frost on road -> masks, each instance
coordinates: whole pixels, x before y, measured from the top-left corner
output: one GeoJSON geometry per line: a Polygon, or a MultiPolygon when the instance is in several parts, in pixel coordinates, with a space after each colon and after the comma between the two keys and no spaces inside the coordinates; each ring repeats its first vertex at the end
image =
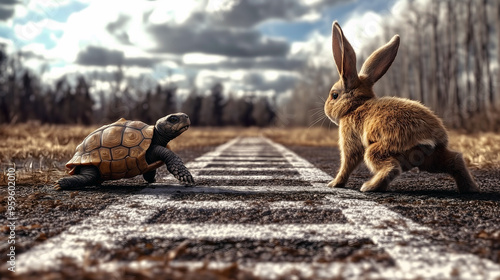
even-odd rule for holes
{"type": "Polygon", "coordinates": [[[69,258],[80,264],[88,262],[89,256],[100,255],[99,268],[112,271],[124,266],[147,269],[155,259],[144,259],[136,255],[126,255],[117,260],[112,257],[114,252],[137,246],[150,254],[168,254],[180,246],[184,246],[183,252],[175,256],[172,265],[194,268],[207,264],[211,267],[225,267],[237,262],[239,267],[263,278],[276,278],[294,273],[304,277],[323,278],[340,277],[354,279],[364,278],[391,279],[494,279],[500,276],[500,267],[491,261],[472,254],[457,252],[432,238],[432,230],[398,214],[375,202],[357,191],[342,189],[330,189],[325,186],[332,178],[288,149],[265,138],[236,138],[187,164],[199,184],[194,187],[177,186],[171,178],[159,178],[158,182],[109,206],[97,215],[69,228],[61,234],[33,248],[19,257],[18,267],[21,272],[39,271],[59,267],[69,258]]]}

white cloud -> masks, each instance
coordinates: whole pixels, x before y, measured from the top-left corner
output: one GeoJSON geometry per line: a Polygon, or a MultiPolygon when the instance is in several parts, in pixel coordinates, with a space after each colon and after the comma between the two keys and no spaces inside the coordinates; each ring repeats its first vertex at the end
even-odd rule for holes
{"type": "Polygon", "coordinates": [[[223,72],[210,70],[202,70],[197,73],[195,80],[195,86],[203,91],[203,90],[207,90],[211,87],[216,83],[218,82],[223,83],[229,81],[230,76],[227,72],[223,72]]]}
{"type": "Polygon", "coordinates": [[[146,8],[136,1],[129,1],[126,6],[120,1],[94,1],[90,3],[88,7],[78,12],[72,14],[64,25],[62,37],[57,42],[56,47],[48,51],[47,55],[51,58],[59,57],[69,63],[74,62],[79,52],[89,46],[98,46],[113,50],[121,50],[132,56],[142,56],[146,53],[142,50],[151,46],[151,39],[143,34],[145,33],[142,27],[142,11],[146,8]],[[108,24],[118,19],[121,14],[131,15],[131,20],[127,27],[127,31],[130,36],[131,41],[138,44],[138,46],[125,45],[114,37],[110,35],[107,29],[108,24]],[[114,11],[111,15],[109,11],[114,11]]]}
{"type": "Polygon", "coordinates": [[[319,4],[322,0],[301,0],[300,2],[304,5],[305,5],[308,6],[306,5],[313,6],[319,4]]]}
{"type": "Polygon", "coordinates": [[[132,77],[137,78],[143,75],[151,75],[153,71],[149,68],[137,67],[128,67],[124,69],[124,74],[128,77],[132,77]]]}
{"type": "Polygon", "coordinates": [[[291,48],[291,57],[298,57],[302,58],[306,60],[308,65],[314,67],[328,67],[333,66],[332,54],[331,45],[331,35],[323,35],[318,32],[314,32],[307,41],[300,42],[296,42],[292,43],[291,48]]]}
{"type": "Polygon", "coordinates": [[[169,70],[177,69],[180,67],[179,64],[174,61],[168,60],[164,61],[163,61],[157,64],[156,65],[156,70],[160,70],[161,69],[162,71],[169,70]]]}
{"type": "Polygon", "coordinates": [[[344,34],[348,39],[354,49],[358,53],[366,45],[370,43],[374,38],[380,35],[383,31],[382,25],[383,19],[381,15],[370,11],[360,14],[353,14],[350,18],[342,27],[344,34]]]}
{"type": "Polygon", "coordinates": [[[226,12],[232,9],[236,4],[238,0],[208,0],[207,6],[206,7],[206,11],[210,13],[221,13],[226,12]]]}
{"type": "Polygon", "coordinates": [[[40,43],[31,43],[33,44],[26,45],[21,48],[21,50],[23,53],[30,52],[37,55],[40,59],[45,57],[44,56],[43,54],[46,52],[46,48],[44,44],[40,43]]]}
{"type": "Polygon", "coordinates": [[[182,56],[182,60],[184,64],[202,64],[200,65],[206,64],[210,64],[219,63],[227,59],[225,58],[227,57],[220,55],[216,55],[200,53],[187,53],[182,56]]]}
{"type": "MultiPolygon", "coordinates": [[[[60,6],[63,6],[76,1],[72,0],[41,0],[43,1],[37,0],[34,0],[30,1],[24,1],[27,2],[26,7],[32,10],[41,9],[45,9],[42,11],[45,11],[50,9],[54,9],[60,6]]],[[[80,1],[76,0],[79,2],[83,2],[85,1],[80,1]]]]}
{"type": "Polygon", "coordinates": [[[37,59],[28,59],[30,60],[26,60],[23,62],[23,66],[28,67],[31,69],[33,69],[40,70],[44,64],[45,62],[42,61],[37,59]]]}
{"type": "Polygon", "coordinates": [[[266,81],[275,81],[283,74],[278,71],[272,70],[268,70],[263,73],[263,74],[266,81]]]}
{"type": "Polygon", "coordinates": [[[64,24],[50,19],[43,19],[37,22],[33,21],[30,21],[25,24],[18,24],[14,25],[14,32],[16,36],[19,40],[26,41],[31,41],[39,35],[45,30],[64,30],[64,24]]]}
{"type": "Polygon", "coordinates": [[[299,20],[307,22],[314,22],[320,19],[321,17],[321,13],[317,12],[312,12],[305,14],[300,17],[299,20]]]}
{"type": "Polygon", "coordinates": [[[175,83],[180,83],[188,81],[186,75],[177,73],[175,74],[174,74],[168,78],[168,82],[175,83]]]}
{"type": "Polygon", "coordinates": [[[178,1],[174,4],[169,1],[158,1],[158,4],[154,8],[152,12],[149,17],[149,22],[153,24],[167,24],[171,23],[176,24],[182,24],[189,18],[193,11],[197,10],[200,6],[200,1],[190,0],[184,0],[182,1],[178,1]]]}
{"type": "Polygon", "coordinates": [[[231,80],[236,81],[243,81],[244,78],[247,71],[239,69],[230,72],[230,76],[229,76],[231,80]]]}
{"type": "MultiPolygon", "coordinates": [[[[28,13],[28,8],[24,5],[16,5],[14,9],[14,17],[19,18],[24,18],[28,13]]],[[[12,24],[13,22],[11,18],[7,23],[8,26],[12,26],[12,24]]]]}

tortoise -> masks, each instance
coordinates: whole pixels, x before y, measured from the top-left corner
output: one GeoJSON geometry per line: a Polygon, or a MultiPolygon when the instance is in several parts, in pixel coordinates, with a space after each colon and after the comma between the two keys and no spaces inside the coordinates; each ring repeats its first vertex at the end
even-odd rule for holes
{"type": "Polygon", "coordinates": [[[167,147],[168,142],[174,139],[188,129],[190,125],[189,117],[183,113],[174,113],[159,119],[154,126],[138,121],[130,121],[122,118],[111,124],[103,126],[88,135],[77,147],[73,158],[67,162],[66,167],[71,176],[59,179],[55,185],[54,189],[74,189],[99,184],[107,180],[114,180],[133,177],[142,174],[144,179],[149,183],[155,182],[156,169],[165,164],[169,172],[180,181],[187,184],[194,184],[193,177],[178,156],[167,147]]]}

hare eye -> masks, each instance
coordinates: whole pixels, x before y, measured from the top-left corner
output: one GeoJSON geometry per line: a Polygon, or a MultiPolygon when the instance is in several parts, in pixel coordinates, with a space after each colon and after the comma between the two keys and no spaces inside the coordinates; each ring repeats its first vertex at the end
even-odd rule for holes
{"type": "Polygon", "coordinates": [[[338,93],[333,93],[331,94],[332,98],[333,99],[337,99],[338,97],[338,93]]]}

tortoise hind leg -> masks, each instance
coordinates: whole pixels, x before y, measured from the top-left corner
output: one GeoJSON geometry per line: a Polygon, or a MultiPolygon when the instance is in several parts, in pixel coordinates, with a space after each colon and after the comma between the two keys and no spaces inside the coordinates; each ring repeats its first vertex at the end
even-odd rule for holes
{"type": "Polygon", "coordinates": [[[83,187],[97,184],[100,176],[98,169],[94,166],[81,166],[77,172],[79,173],[68,177],[62,178],[58,180],[53,189],[59,190],[68,189],[78,189],[83,187]]]}
{"type": "Polygon", "coordinates": [[[153,183],[157,180],[155,180],[156,170],[152,170],[143,174],[143,178],[149,183],[153,183]]]}

